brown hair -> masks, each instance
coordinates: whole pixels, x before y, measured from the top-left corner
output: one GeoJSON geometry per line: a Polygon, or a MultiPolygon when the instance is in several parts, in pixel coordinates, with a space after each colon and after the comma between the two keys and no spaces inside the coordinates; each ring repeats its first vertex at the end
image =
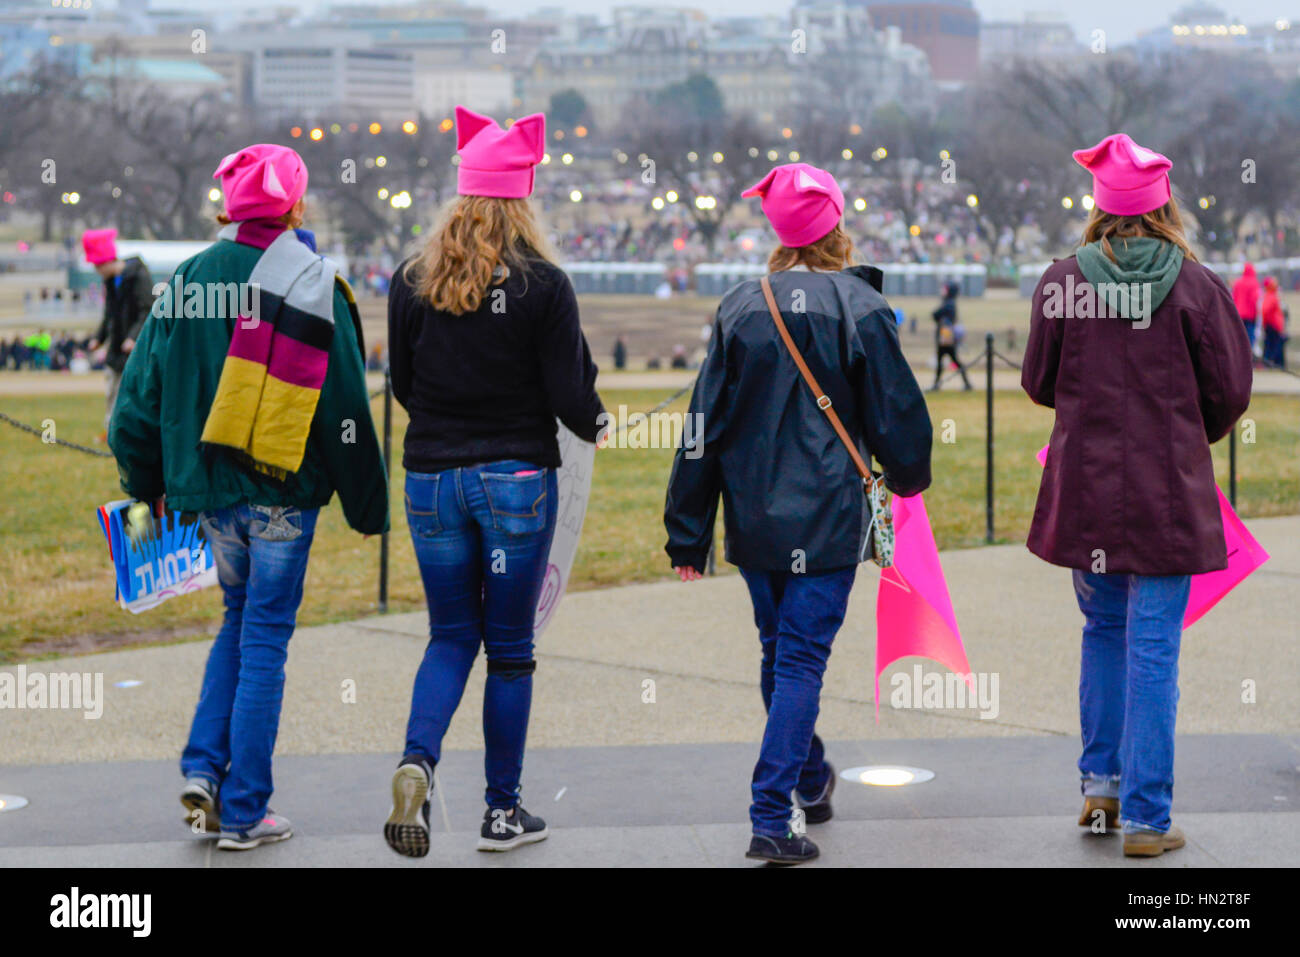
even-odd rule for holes
{"type": "Polygon", "coordinates": [[[854,256],[854,243],[841,225],[837,224],[832,231],[812,244],[799,247],[778,246],[769,256],[768,267],[770,272],[784,271],[802,265],[812,270],[837,271],[852,263],[854,256]]]}
{"type": "Polygon", "coordinates": [[[550,261],[554,259],[531,204],[527,198],[503,198],[476,196],[459,196],[444,207],[430,239],[419,254],[409,261],[406,271],[417,295],[439,309],[459,316],[478,309],[491,286],[504,282],[512,270],[527,274],[530,260],[540,259],[550,261]]]}
{"type": "MultiPolygon", "coordinates": [[[[301,197],[289,211],[274,220],[289,229],[295,229],[303,225],[304,219],[305,203],[301,197]]],[[[228,225],[233,221],[224,211],[216,215],[216,221],[223,226],[228,225]]]]}
{"type": "Polygon", "coordinates": [[[1102,251],[1112,262],[1117,261],[1111,245],[1112,240],[1124,240],[1132,238],[1149,237],[1158,239],[1178,246],[1186,258],[1198,261],[1186,240],[1184,227],[1176,200],[1171,197],[1165,205],[1155,210],[1138,215],[1122,216],[1105,212],[1099,207],[1094,207],[1084,230],[1083,244],[1100,243],[1102,251]]]}

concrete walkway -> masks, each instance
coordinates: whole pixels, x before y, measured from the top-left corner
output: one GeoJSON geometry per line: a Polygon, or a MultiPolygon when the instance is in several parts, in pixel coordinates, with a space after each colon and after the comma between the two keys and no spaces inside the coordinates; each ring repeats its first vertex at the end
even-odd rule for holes
{"type": "MultiPolygon", "coordinates": [[[[477,662],[439,769],[438,832],[427,865],[744,864],[749,780],[763,721],[757,685],[757,645],[743,583],[733,574],[697,583],[661,583],[570,594],[541,642],[524,786],[525,806],[552,822],[551,841],[501,858],[472,852],[482,801],[480,708],[484,662],[477,662]]],[[[89,721],[78,711],[7,711],[0,720],[0,792],[26,796],[31,806],[0,816],[0,864],[412,865],[388,851],[380,836],[392,766],[401,746],[410,686],[428,632],[422,613],[301,629],[292,643],[278,752],[275,806],[299,826],[295,840],[247,855],[220,855],[181,824],[176,769],[209,643],[205,641],[31,663],[29,670],[103,673],[105,697],[103,716],[89,721]]],[[[1017,545],[948,552],[942,556],[972,669],[998,678],[996,708],[905,709],[890,704],[891,675],[941,670],[918,660],[899,662],[883,678],[880,723],[873,721],[873,625],[877,571],[863,565],[828,671],[819,728],[839,769],[869,763],[901,763],[933,770],[934,780],[894,790],[840,781],[835,822],[818,830],[825,865],[1123,864],[1114,839],[1084,837],[1075,826],[1079,615],[1066,571],[1043,564],[1017,545]]],[[[1273,559],[1184,636],[1175,815],[1192,844],[1153,865],[1300,864],[1300,755],[1296,596],[1300,586],[1300,516],[1249,523],[1273,559]]]]}

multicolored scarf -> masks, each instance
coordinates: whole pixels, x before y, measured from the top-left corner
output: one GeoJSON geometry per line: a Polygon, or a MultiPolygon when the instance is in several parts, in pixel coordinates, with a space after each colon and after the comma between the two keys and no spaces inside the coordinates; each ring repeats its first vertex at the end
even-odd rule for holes
{"type": "Polygon", "coordinates": [[[240,316],[235,324],[215,395],[204,426],[201,442],[231,450],[258,472],[283,480],[300,468],[326,372],[334,329],[333,303],[336,285],[349,292],[332,262],[312,252],[293,232],[276,223],[252,220],[227,224],[218,237],[264,249],[247,280],[251,294],[240,297],[242,303],[257,303],[253,316],[240,316]]]}

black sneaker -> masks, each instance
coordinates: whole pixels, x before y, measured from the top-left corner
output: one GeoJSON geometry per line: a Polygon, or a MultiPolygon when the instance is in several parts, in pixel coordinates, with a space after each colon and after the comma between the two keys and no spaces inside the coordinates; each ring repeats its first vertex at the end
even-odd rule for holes
{"type": "Polygon", "coordinates": [[[202,831],[212,834],[221,832],[217,795],[218,789],[205,778],[196,776],[187,779],[180,796],[181,803],[186,808],[185,819],[195,833],[202,831]]]}
{"type": "Polygon", "coordinates": [[[513,809],[488,809],[485,814],[477,849],[481,851],[507,851],[521,845],[545,840],[550,834],[544,819],[529,814],[520,804],[513,809]]]}
{"type": "Polygon", "coordinates": [[[392,809],[383,830],[386,841],[395,852],[405,856],[423,857],[428,854],[430,846],[430,798],[433,789],[432,776],[426,765],[419,763],[405,763],[399,766],[392,779],[392,809]]]}
{"type": "Polygon", "coordinates": [[[835,786],[837,776],[834,767],[827,761],[825,766],[829,772],[829,777],[820,794],[812,802],[807,802],[795,792],[797,807],[803,810],[805,823],[810,824],[821,824],[830,821],[833,816],[831,799],[835,786]]]}
{"type": "Polygon", "coordinates": [[[795,865],[816,859],[819,855],[819,848],[804,835],[788,832],[784,837],[775,837],[764,835],[753,835],[746,857],[778,865],[795,865]]]}

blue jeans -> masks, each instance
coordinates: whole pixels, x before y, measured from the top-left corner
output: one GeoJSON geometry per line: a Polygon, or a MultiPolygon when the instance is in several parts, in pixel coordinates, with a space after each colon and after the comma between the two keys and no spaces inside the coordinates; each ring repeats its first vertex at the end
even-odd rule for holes
{"type": "Polygon", "coordinates": [[[245,830],[262,821],[273,789],[272,760],[282,703],[287,646],[294,630],[319,510],[242,504],[200,514],[202,526],[212,549],[225,604],[224,620],[208,657],[200,697],[180,766],[185,777],[205,777],[219,794],[223,830],[245,830]]]}
{"type": "Polygon", "coordinates": [[[1178,696],[1178,661],[1183,620],[1189,599],[1190,577],[1090,573],[1075,569],[1073,576],[1078,604],[1085,617],[1079,692],[1083,750],[1078,764],[1084,795],[1119,797],[1125,830],[1167,831],[1171,823],[1175,724],[1178,696]]]}
{"type": "Polygon", "coordinates": [[[480,643],[488,659],[483,711],[487,806],[506,810],[517,805],[532,690],[534,621],[555,527],[557,487],[555,471],[520,461],[508,460],[432,473],[407,472],[405,485],[408,522],[430,613],[430,639],[415,679],[403,761],[423,761],[432,767],[439,759],[442,740],[460,701],[480,643]]]}
{"type": "Polygon", "coordinates": [[[752,780],[751,820],[753,833],[780,837],[788,834],[794,789],[807,801],[820,795],[831,771],[825,761],[823,744],[814,732],[823,677],[835,635],[842,624],[856,572],[856,565],[821,573],[777,572],[740,568],[749,590],[763,653],[759,685],[768,716],[759,757],[752,780]]]}

